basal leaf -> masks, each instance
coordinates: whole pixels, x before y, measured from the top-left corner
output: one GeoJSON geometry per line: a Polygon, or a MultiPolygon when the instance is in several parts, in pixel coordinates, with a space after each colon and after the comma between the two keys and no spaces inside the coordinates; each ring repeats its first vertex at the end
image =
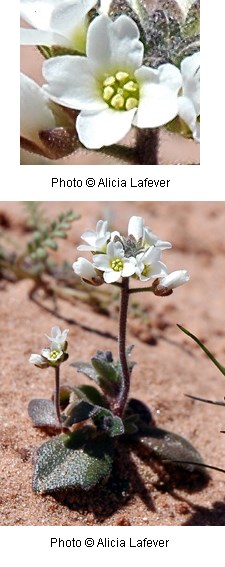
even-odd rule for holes
{"type": "Polygon", "coordinates": [[[169,431],[155,427],[146,427],[144,431],[144,435],[141,434],[139,439],[142,445],[158,458],[163,461],[175,462],[191,472],[200,465],[204,465],[202,458],[198,451],[184,438],[181,436],[169,431]]]}
{"type": "Polygon", "coordinates": [[[28,409],[28,413],[32,420],[34,426],[39,427],[43,427],[60,428],[57,417],[54,404],[52,400],[42,399],[34,399],[29,402],[28,409]]]}
{"type": "Polygon", "coordinates": [[[38,449],[33,480],[33,491],[41,493],[49,493],[61,490],[81,489],[87,491],[93,487],[103,479],[108,477],[111,471],[113,458],[113,442],[108,436],[100,435],[87,440],[88,429],[84,428],[70,435],[61,435],[54,437],[45,443],[38,449]]]}

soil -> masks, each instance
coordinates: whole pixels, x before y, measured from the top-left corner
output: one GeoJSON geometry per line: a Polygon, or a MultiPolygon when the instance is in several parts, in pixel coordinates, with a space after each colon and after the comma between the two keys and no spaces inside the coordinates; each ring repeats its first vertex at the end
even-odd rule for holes
{"type": "MultiPolygon", "coordinates": [[[[33,398],[50,398],[53,390],[53,379],[51,368],[43,371],[28,363],[31,352],[39,352],[45,344],[44,336],[56,324],[69,329],[69,361],[62,366],[62,381],[74,385],[79,384],[82,378],[69,363],[78,359],[88,360],[98,349],[110,349],[117,356],[118,303],[115,297],[106,299],[104,310],[77,299],[73,303],[57,298],[55,302],[40,293],[41,307],[29,297],[33,284],[29,278],[14,282],[2,277],[0,281],[1,349],[1,501],[0,524],[6,526],[56,525],[69,526],[90,526],[95,525],[122,526],[131,525],[180,526],[225,525],[225,473],[212,470],[207,475],[164,466],[136,451],[130,452],[125,444],[121,445],[112,474],[107,483],[91,493],[41,496],[32,492],[33,459],[36,450],[49,436],[33,426],[27,412],[28,402],[33,398]]],[[[173,248],[163,253],[163,258],[170,270],[186,268],[191,276],[189,283],[176,289],[172,295],[164,298],[139,293],[130,303],[127,344],[134,344],[133,358],[138,362],[133,371],[131,396],[142,400],[149,406],[158,426],[181,435],[190,441],[201,454],[206,463],[225,469],[224,450],[225,438],[223,433],[225,420],[224,408],[191,400],[185,394],[216,400],[224,400],[224,381],[221,374],[194,342],[177,327],[178,322],[200,338],[223,364],[225,356],[224,305],[225,253],[224,233],[225,219],[225,204],[209,202],[169,202],[161,203],[139,202],[50,202],[41,204],[46,216],[51,219],[71,207],[82,216],[74,222],[66,240],[60,241],[58,252],[51,252],[54,259],[62,262],[66,259],[70,266],[80,253],[76,251],[82,232],[87,228],[94,228],[98,218],[108,218],[112,227],[126,234],[128,218],[133,215],[143,215],[146,224],[161,238],[172,242],[173,248]]],[[[25,221],[27,213],[23,203],[0,202],[1,241],[4,246],[19,253],[31,237],[25,221]]],[[[102,286],[101,293],[111,291],[111,286],[102,286]]],[[[75,290],[78,284],[74,277],[75,290]]]]}

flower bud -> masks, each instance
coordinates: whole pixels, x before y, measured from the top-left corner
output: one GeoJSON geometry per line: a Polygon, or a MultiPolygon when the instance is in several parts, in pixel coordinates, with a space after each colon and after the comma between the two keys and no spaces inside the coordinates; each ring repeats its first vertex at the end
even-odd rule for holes
{"type": "Polygon", "coordinates": [[[102,285],[104,282],[101,271],[95,269],[92,263],[86,259],[81,257],[79,257],[76,262],[75,261],[72,267],[73,267],[75,273],[80,276],[83,281],[92,285],[97,286],[102,285]]]}
{"type": "Polygon", "coordinates": [[[174,288],[175,288],[189,281],[190,277],[187,271],[185,270],[179,270],[172,272],[164,277],[160,278],[158,278],[154,281],[152,285],[153,289],[155,295],[162,296],[166,296],[171,294],[174,288]]]}

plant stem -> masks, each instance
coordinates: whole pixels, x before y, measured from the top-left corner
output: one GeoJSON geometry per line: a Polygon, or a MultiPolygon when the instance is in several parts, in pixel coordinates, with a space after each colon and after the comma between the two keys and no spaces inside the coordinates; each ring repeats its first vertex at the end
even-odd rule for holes
{"type": "Polygon", "coordinates": [[[129,295],[132,294],[142,292],[153,292],[153,286],[147,286],[149,287],[142,288],[136,287],[138,288],[133,288],[129,290],[129,295]]]}
{"type": "Polygon", "coordinates": [[[128,365],[127,361],[126,350],[126,338],[127,316],[129,297],[129,278],[122,278],[121,293],[120,317],[119,322],[119,357],[121,366],[122,374],[122,382],[120,391],[117,399],[114,406],[114,411],[117,416],[122,416],[124,411],[128,396],[130,387],[130,374],[128,365]]]}
{"type": "Polygon", "coordinates": [[[159,129],[156,128],[152,129],[142,129],[138,128],[136,135],[136,147],[137,163],[145,165],[158,165],[158,157],[159,135],[159,129]]]}
{"type": "Polygon", "coordinates": [[[61,425],[60,405],[59,384],[60,386],[60,370],[58,365],[56,368],[55,366],[55,389],[54,400],[57,417],[60,425],[61,425]]]}

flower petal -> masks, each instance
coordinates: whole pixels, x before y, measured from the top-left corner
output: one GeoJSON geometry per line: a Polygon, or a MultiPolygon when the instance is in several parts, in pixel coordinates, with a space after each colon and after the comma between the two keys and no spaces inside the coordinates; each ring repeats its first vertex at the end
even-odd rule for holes
{"type": "Polygon", "coordinates": [[[21,73],[21,88],[20,107],[21,121],[20,125],[21,131],[21,135],[26,139],[37,142],[41,147],[41,142],[37,133],[41,130],[55,127],[55,121],[54,116],[48,105],[48,98],[41,87],[37,84],[29,77],[21,73]]]}
{"type": "Polygon", "coordinates": [[[82,111],[77,119],[76,126],[79,138],[82,144],[86,147],[92,149],[98,149],[104,146],[109,146],[122,140],[127,133],[129,132],[136,109],[134,109],[127,111],[116,111],[107,107],[106,109],[100,112],[88,112],[82,111]]]}
{"type": "Polygon", "coordinates": [[[23,19],[34,27],[39,28],[45,30],[49,29],[49,25],[52,12],[56,6],[62,4],[62,0],[20,0],[20,14],[23,19]]]}
{"type": "Polygon", "coordinates": [[[110,72],[115,72],[115,69],[120,70],[125,70],[131,73],[142,64],[143,54],[143,45],[139,40],[139,31],[137,26],[133,20],[127,16],[123,15],[113,21],[105,15],[101,15],[93,20],[89,27],[87,39],[87,55],[94,67],[99,72],[104,72],[106,68],[110,72]]]}
{"type": "Polygon", "coordinates": [[[178,97],[178,103],[179,115],[183,121],[187,124],[191,131],[196,133],[196,130],[197,118],[194,106],[191,100],[184,96],[180,96],[182,97],[178,97]]]}
{"type": "Polygon", "coordinates": [[[144,219],[141,217],[136,216],[132,216],[129,221],[128,226],[128,236],[133,235],[137,242],[143,237],[144,223],[144,219]]]}
{"type": "Polygon", "coordinates": [[[51,99],[66,107],[75,109],[100,110],[109,107],[100,96],[98,82],[91,74],[89,67],[89,63],[86,57],[66,55],[67,56],[60,56],[49,59],[43,63],[43,68],[42,70],[44,78],[49,82],[43,87],[51,99]]]}
{"type": "Polygon", "coordinates": [[[50,46],[54,45],[69,46],[69,42],[66,38],[59,34],[51,31],[34,29],[21,28],[20,33],[20,45],[39,45],[50,46]]]}
{"type": "Polygon", "coordinates": [[[191,99],[194,105],[197,117],[200,113],[200,52],[197,52],[191,56],[187,57],[182,61],[181,65],[181,69],[183,80],[183,95],[191,99]]]}
{"type": "Polygon", "coordinates": [[[177,93],[179,93],[178,92],[182,85],[182,76],[180,70],[174,65],[167,63],[166,64],[160,65],[158,69],[159,73],[159,77],[160,83],[164,84],[166,86],[165,87],[169,88],[177,93]]]}

